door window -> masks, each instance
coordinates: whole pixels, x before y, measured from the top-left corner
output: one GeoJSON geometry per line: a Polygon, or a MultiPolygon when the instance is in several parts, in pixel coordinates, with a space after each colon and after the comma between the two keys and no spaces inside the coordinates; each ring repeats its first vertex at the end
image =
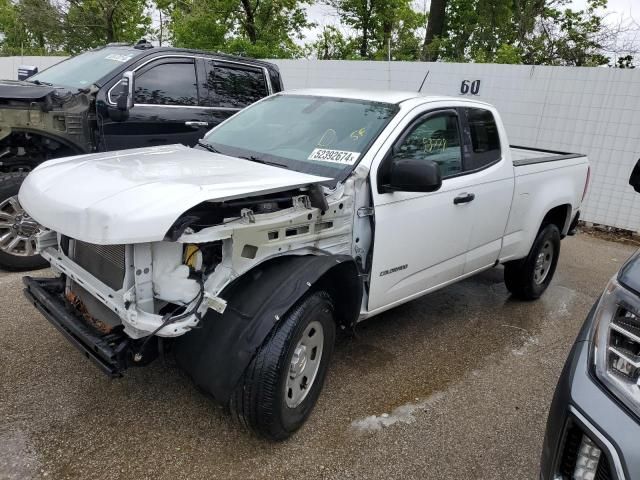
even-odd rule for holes
{"type": "Polygon", "coordinates": [[[501,152],[500,139],[496,123],[493,114],[487,110],[476,108],[465,108],[471,143],[471,152],[466,163],[466,170],[477,170],[498,161],[501,157],[501,152]]]}
{"type": "Polygon", "coordinates": [[[462,159],[458,119],[457,115],[449,112],[430,116],[413,127],[411,131],[404,139],[400,145],[396,147],[394,157],[431,160],[439,164],[443,178],[462,173],[462,159]]]}
{"type": "Polygon", "coordinates": [[[194,106],[198,105],[198,98],[195,68],[193,61],[183,61],[158,64],[136,76],[135,81],[135,104],[176,105],[194,106]]]}
{"type": "Polygon", "coordinates": [[[207,70],[207,86],[209,90],[211,106],[231,108],[243,108],[268,95],[268,91],[264,72],[258,68],[245,67],[240,65],[229,65],[209,61],[207,70]]]}

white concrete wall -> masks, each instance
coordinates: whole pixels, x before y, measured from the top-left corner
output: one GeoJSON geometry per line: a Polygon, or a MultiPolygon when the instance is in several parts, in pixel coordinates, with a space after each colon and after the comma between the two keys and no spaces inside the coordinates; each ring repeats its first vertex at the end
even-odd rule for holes
{"type": "MultiPolygon", "coordinates": [[[[279,66],[287,89],[311,87],[339,87],[348,88],[417,90],[425,75],[429,73],[422,92],[459,96],[462,80],[480,80],[478,99],[495,104],[501,112],[512,144],[589,154],[592,164],[592,182],[582,214],[584,220],[640,232],[640,196],[627,184],[630,171],[640,155],[640,69],[626,70],[603,68],[541,67],[483,64],[468,64],[401,62],[322,61],[312,60],[273,60],[279,66]]],[[[22,64],[36,65],[43,68],[59,61],[64,57],[0,57],[0,78],[16,78],[17,67],[22,64]]]]}
{"type": "Polygon", "coordinates": [[[0,79],[17,79],[17,73],[19,66],[24,65],[35,66],[39,67],[39,72],[48,67],[57,63],[66,58],[61,56],[13,56],[9,57],[0,57],[0,79]]]}

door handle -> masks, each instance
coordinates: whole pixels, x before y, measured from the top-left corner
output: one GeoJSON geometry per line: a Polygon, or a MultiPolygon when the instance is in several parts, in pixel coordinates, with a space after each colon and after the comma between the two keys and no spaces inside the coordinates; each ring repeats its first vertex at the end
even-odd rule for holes
{"type": "Polygon", "coordinates": [[[202,121],[187,121],[184,123],[186,126],[195,127],[199,127],[203,126],[204,127],[208,126],[208,122],[202,121]]]}
{"type": "Polygon", "coordinates": [[[471,193],[464,193],[454,198],[453,203],[457,205],[459,204],[468,203],[474,200],[475,198],[475,194],[471,193]]]}

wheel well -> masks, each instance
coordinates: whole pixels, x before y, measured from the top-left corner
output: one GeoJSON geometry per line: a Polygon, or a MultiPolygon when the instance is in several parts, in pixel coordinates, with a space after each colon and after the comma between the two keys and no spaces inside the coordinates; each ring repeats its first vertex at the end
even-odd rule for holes
{"type": "Polygon", "coordinates": [[[561,235],[565,236],[564,235],[565,225],[566,227],[571,207],[567,204],[563,204],[565,205],[560,205],[553,208],[546,214],[542,221],[540,229],[541,229],[550,224],[556,225],[560,231],[561,235]]]}
{"type": "Polygon", "coordinates": [[[0,171],[6,172],[21,171],[28,171],[34,168],[41,163],[49,159],[78,154],[83,153],[82,149],[63,138],[37,131],[14,129],[8,136],[0,140],[0,150],[4,151],[3,165],[0,171]]]}
{"type": "Polygon", "coordinates": [[[334,302],[336,323],[340,326],[348,328],[352,327],[357,321],[360,311],[363,290],[361,280],[355,262],[342,262],[329,270],[318,280],[314,286],[314,290],[324,290],[331,296],[334,302]]]}

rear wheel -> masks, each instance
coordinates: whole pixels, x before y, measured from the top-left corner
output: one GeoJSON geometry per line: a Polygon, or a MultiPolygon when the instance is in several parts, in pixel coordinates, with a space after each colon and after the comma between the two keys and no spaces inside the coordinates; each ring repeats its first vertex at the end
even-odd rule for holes
{"type": "Polygon", "coordinates": [[[40,256],[35,254],[35,236],[39,230],[39,226],[22,208],[17,197],[21,185],[27,173],[11,173],[0,176],[0,268],[16,271],[39,269],[47,266],[47,262],[40,256]]]}
{"type": "Polygon", "coordinates": [[[311,412],[320,394],[333,350],[335,335],[335,325],[332,300],[327,293],[320,291],[310,295],[291,311],[271,333],[246,370],[230,400],[230,410],[240,423],[258,435],[273,440],[285,440],[302,425],[311,412]]]}
{"type": "Polygon", "coordinates": [[[560,251],[560,231],[556,225],[550,224],[540,230],[528,255],[525,259],[506,263],[504,274],[505,284],[514,297],[525,300],[533,300],[539,298],[549,285],[555,272],[560,251]]]}

